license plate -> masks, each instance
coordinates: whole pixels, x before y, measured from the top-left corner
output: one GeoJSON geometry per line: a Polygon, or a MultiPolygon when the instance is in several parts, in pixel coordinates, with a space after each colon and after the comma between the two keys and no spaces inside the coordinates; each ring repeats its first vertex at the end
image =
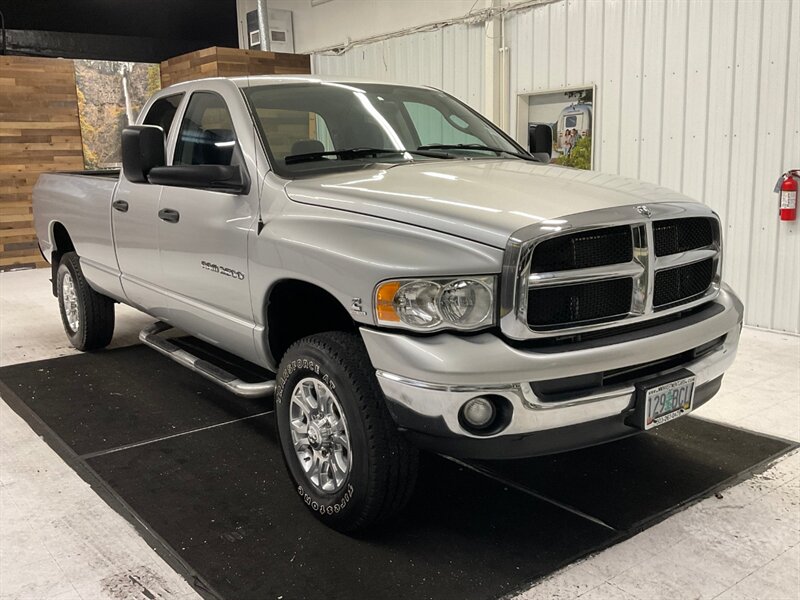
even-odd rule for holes
{"type": "Polygon", "coordinates": [[[644,407],[644,429],[649,429],[663,424],[681,416],[691,411],[693,401],[695,377],[689,376],[681,379],[661,384],[645,390],[644,407]]]}

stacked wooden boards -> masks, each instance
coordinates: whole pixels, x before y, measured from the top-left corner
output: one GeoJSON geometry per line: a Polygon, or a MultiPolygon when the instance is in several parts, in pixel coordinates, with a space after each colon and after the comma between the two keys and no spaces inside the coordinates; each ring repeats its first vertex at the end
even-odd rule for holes
{"type": "Polygon", "coordinates": [[[12,56],[0,56],[0,271],[19,268],[45,265],[38,248],[33,226],[31,204],[31,192],[40,172],[84,169],[73,60],[12,56]]]}
{"type": "Polygon", "coordinates": [[[176,83],[207,77],[219,77],[248,75],[291,74],[310,74],[310,56],[304,55],[268,52],[218,47],[212,47],[169,59],[161,63],[161,82],[163,87],[176,83]]]}

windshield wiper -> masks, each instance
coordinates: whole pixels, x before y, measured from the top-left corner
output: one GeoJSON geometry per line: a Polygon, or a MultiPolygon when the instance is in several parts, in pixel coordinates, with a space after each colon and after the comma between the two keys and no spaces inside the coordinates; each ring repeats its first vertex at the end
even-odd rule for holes
{"type": "Polygon", "coordinates": [[[366,148],[361,147],[347,149],[328,151],[314,152],[289,155],[284,158],[287,165],[313,161],[322,158],[329,156],[335,156],[344,160],[348,160],[372,156],[376,157],[380,154],[402,154],[406,153],[416,155],[433,158],[453,159],[455,157],[449,154],[441,152],[429,152],[424,148],[416,150],[396,149],[366,148]]]}
{"type": "Polygon", "coordinates": [[[533,156],[512,151],[500,148],[492,147],[480,144],[469,143],[471,144],[432,144],[420,146],[417,150],[437,150],[460,149],[488,151],[510,155],[521,159],[530,161],[541,162],[540,160],[533,156]]]}

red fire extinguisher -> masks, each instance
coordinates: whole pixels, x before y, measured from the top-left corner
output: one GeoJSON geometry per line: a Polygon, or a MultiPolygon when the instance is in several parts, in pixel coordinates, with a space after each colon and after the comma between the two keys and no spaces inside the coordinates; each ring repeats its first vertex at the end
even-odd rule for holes
{"type": "Polygon", "coordinates": [[[797,215],[798,178],[800,175],[800,171],[796,170],[791,170],[784,174],[780,186],[780,221],[796,221],[797,215]]]}

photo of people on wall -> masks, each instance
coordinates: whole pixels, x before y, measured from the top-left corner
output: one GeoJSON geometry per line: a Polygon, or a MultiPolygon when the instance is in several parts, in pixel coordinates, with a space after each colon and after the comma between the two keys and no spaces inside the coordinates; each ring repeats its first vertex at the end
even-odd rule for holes
{"type": "Polygon", "coordinates": [[[543,158],[549,154],[549,162],[566,166],[584,169],[592,169],[592,142],[594,89],[590,87],[563,91],[528,95],[528,120],[529,142],[530,150],[543,158]],[[549,133],[549,137],[544,132],[549,133]]]}

